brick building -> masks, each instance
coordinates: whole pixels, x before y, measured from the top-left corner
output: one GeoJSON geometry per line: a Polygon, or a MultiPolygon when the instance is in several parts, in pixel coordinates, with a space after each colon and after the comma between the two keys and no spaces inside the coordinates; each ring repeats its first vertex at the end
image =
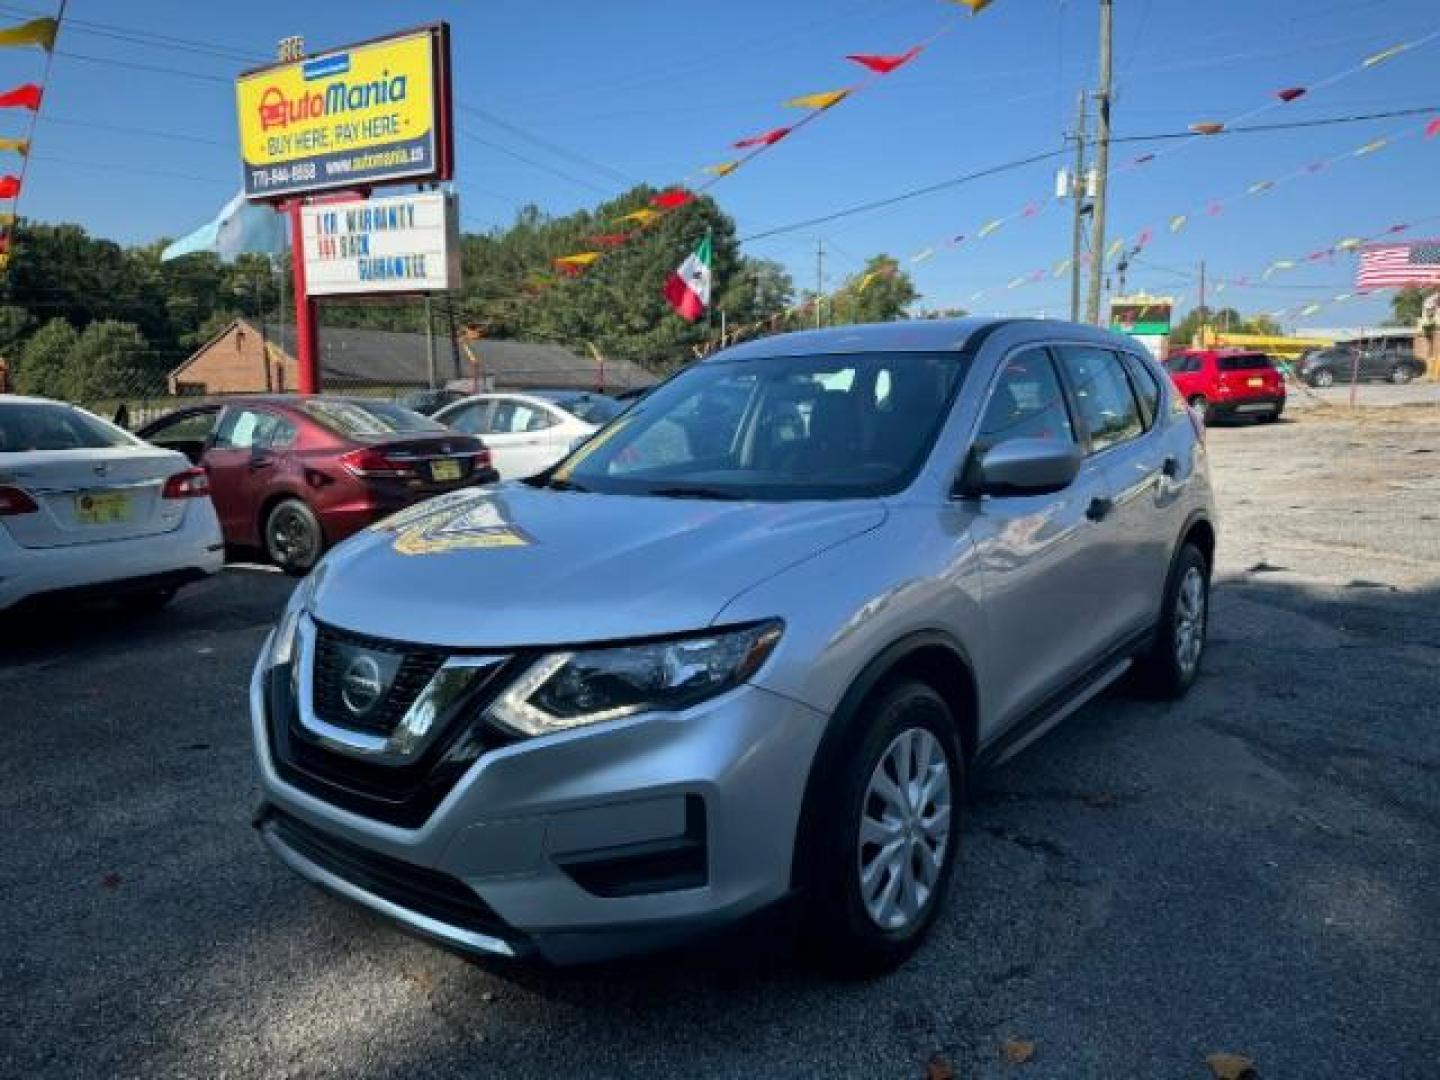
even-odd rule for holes
{"type": "MultiPolygon", "coordinates": [[[[464,352],[457,358],[449,340],[441,336],[435,340],[435,381],[439,385],[455,380],[477,378],[489,387],[517,389],[536,388],[569,388],[612,391],[652,385],[657,377],[632,362],[621,360],[598,361],[561,346],[487,339],[469,344],[479,364],[474,372],[464,352]]],[[[206,395],[294,391],[298,381],[294,329],[237,319],[194,352],[186,361],[169,373],[168,383],[171,394],[206,395]]],[[[430,385],[431,376],[425,335],[363,329],[322,328],[320,333],[322,386],[327,390],[424,388],[430,385]]]]}

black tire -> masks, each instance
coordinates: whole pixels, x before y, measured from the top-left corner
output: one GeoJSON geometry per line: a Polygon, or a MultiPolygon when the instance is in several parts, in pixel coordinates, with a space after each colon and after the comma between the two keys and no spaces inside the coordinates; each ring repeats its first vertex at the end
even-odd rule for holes
{"type": "Polygon", "coordinates": [[[324,536],[318,518],[308,505],[299,499],[289,498],[277,503],[269,512],[264,523],[263,534],[266,552],[270,560],[286,573],[295,576],[303,576],[311,570],[324,552],[324,536]]]}
{"type": "Polygon", "coordinates": [[[1318,388],[1327,388],[1333,386],[1335,382],[1335,376],[1332,370],[1321,368],[1314,372],[1310,377],[1311,385],[1318,388]]]}
{"type": "MultiPolygon", "coordinates": [[[[878,975],[902,963],[922,942],[945,903],[957,858],[964,793],[964,764],[954,718],[944,699],[924,682],[903,679],[880,689],[857,716],[856,741],[831,779],[831,791],[809,856],[811,869],[802,934],[805,951],[814,963],[832,975],[851,978],[878,975]],[[927,732],[943,753],[948,775],[948,834],[938,853],[940,868],[932,886],[909,921],[899,928],[884,928],[869,914],[861,886],[861,852],[879,853],[876,847],[860,847],[861,821],[877,796],[870,791],[872,777],[901,737],[918,731],[927,732]]],[[[913,836],[908,842],[898,837],[913,866],[921,866],[915,845],[931,842],[913,836]]],[[[921,806],[917,820],[927,815],[936,820],[942,794],[938,791],[933,801],[921,806]]]]}
{"type": "Polygon", "coordinates": [[[148,614],[160,611],[172,601],[178,592],[178,586],[171,586],[123,594],[117,598],[116,603],[124,611],[134,614],[148,614]]]}
{"type": "Polygon", "coordinates": [[[1389,375],[1390,382],[1397,385],[1401,385],[1408,384],[1415,376],[1415,371],[1409,366],[1404,364],[1400,364],[1393,367],[1389,375]]]}
{"type": "Polygon", "coordinates": [[[1204,554],[1194,544],[1186,543],[1179,552],[1166,584],[1166,591],[1154,640],[1149,649],[1135,658],[1135,673],[1139,686],[1152,696],[1167,700],[1182,698],[1194,683],[1202,666],[1209,622],[1210,568],[1204,554]],[[1198,575],[1200,602],[1198,632],[1198,650],[1189,664],[1181,661],[1182,622],[1181,611],[1187,591],[1194,588],[1191,575],[1198,575]]]}
{"type": "Polygon", "coordinates": [[[1258,423],[1272,423],[1277,422],[1280,418],[1281,412],[1271,412],[1273,413],[1262,414],[1257,417],[1258,423]]]}

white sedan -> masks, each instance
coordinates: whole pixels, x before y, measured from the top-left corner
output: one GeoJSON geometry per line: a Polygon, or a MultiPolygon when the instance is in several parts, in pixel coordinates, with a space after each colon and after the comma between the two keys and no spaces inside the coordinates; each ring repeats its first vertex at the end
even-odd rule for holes
{"type": "Polygon", "coordinates": [[[0,611],[37,597],[114,597],[142,609],[163,606],[182,585],[219,572],[223,562],[223,544],[205,470],[196,468],[180,453],[155,447],[78,407],[40,398],[0,395],[0,611]]]}
{"type": "Polygon", "coordinates": [[[545,390],[522,393],[496,392],[476,395],[462,399],[436,412],[432,418],[460,432],[480,436],[491,452],[493,463],[503,481],[536,475],[566,455],[576,443],[625,410],[623,405],[604,395],[582,391],[545,390]]]}

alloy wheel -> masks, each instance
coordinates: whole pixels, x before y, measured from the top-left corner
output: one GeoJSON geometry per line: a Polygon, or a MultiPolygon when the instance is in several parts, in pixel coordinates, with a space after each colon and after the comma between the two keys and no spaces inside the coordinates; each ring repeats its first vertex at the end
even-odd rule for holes
{"type": "Polygon", "coordinates": [[[862,800],[857,859],[860,893],[870,920],[886,931],[903,930],[918,922],[933,901],[949,849],[951,822],[952,781],[947,756],[935,735],[925,728],[912,727],[900,733],[879,757],[862,800]]]}
{"type": "Polygon", "coordinates": [[[315,537],[309,523],[302,514],[293,509],[282,507],[272,514],[269,524],[269,544],[272,558],[282,566],[305,567],[313,561],[316,553],[315,537]]]}
{"type": "Polygon", "coordinates": [[[1199,569],[1192,565],[1186,571],[1180,583],[1175,608],[1174,644],[1176,664],[1187,679],[1198,666],[1204,643],[1207,598],[1204,579],[1199,569]]]}

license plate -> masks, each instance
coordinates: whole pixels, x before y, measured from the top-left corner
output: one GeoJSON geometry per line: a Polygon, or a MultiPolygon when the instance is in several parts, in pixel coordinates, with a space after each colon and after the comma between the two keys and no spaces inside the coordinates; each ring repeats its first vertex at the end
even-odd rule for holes
{"type": "Polygon", "coordinates": [[[1264,387],[1264,379],[1261,377],[1252,377],[1247,379],[1247,386],[1254,388],[1264,387]]]}
{"type": "Polygon", "coordinates": [[[434,481],[441,482],[458,480],[461,476],[461,470],[459,462],[452,460],[437,460],[430,463],[431,476],[434,481]]]}
{"type": "Polygon", "coordinates": [[[1237,407],[1237,412],[1247,413],[1254,412],[1268,412],[1273,410],[1273,406],[1266,404],[1245,404],[1237,407]]]}
{"type": "Polygon", "coordinates": [[[131,517],[132,503],[130,496],[123,492],[85,492],[75,496],[75,512],[77,521],[82,524],[93,525],[102,525],[126,521],[131,517]]]}

